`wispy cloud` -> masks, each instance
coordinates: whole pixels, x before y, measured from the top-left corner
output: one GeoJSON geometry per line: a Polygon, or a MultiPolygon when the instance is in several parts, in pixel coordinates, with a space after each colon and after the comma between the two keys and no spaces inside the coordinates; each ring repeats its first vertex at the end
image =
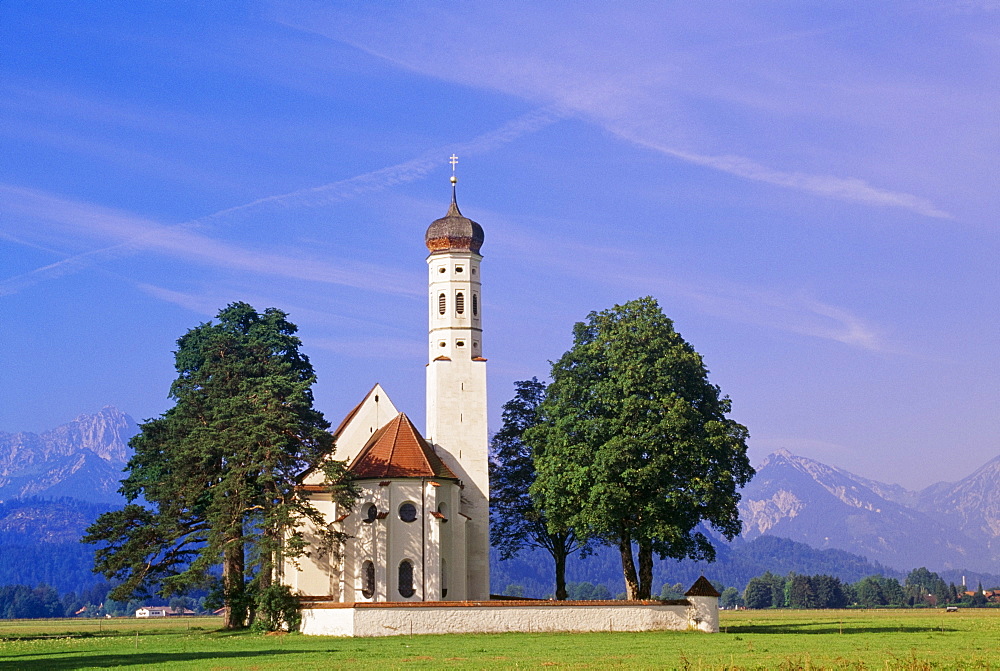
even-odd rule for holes
{"type": "MultiPolygon", "coordinates": [[[[897,208],[934,218],[952,218],[951,214],[924,197],[899,190],[883,188],[859,177],[770,167],[781,159],[760,160],[735,152],[704,151],[696,147],[715,147],[732,132],[695,111],[712,103],[740,104],[738,100],[714,100],[701,75],[715,76],[719,69],[742,74],[720,62],[757,45],[798,43],[858,26],[850,20],[820,28],[776,30],[757,19],[751,27],[739,24],[748,18],[736,12],[708,14],[699,20],[682,11],[647,12],[641,21],[595,5],[584,11],[557,14],[538,7],[511,15],[481,5],[393,12],[377,20],[341,9],[333,10],[284,5],[280,20],[293,27],[343,42],[400,67],[444,80],[496,91],[534,101],[546,101],[596,125],[630,143],[646,147],[671,158],[752,181],[765,183],[823,198],[872,206],[897,208]],[[454,42],[476,44],[477,48],[458,59],[446,44],[431,40],[413,40],[412,35],[425,33],[430,23],[454,42]],[[708,15],[749,36],[735,41],[714,39],[708,15]],[[691,37],[677,34],[686,30],[701,36],[703,43],[684,47],[691,37]],[[622,25],[629,25],[629,39],[623,39],[622,25]],[[675,14],[682,25],[673,25],[675,14]],[[649,24],[637,29],[636,22],[649,24]]],[[[778,107],[783,99],[804,116],[821,109],[826,100],[805,111],[801,107],[802,91],[789,85],[765,87],[758,98],[778,107]]],[[[879,108],[868,114],[886,124],[879,108]]],[[[747,86],[746,80],[732,82],[736,88],[747,86]]],[[[777,59],[783,52],[779,49],[767,56],[777,59]]]]}
{"type": "Polygon", "coordinates": [[[195,222],[170,226],[101,206],[64,199],[39,191],[0,184],[0,201],[6,211],[57,227],[71,238],[114,240],[113,244],[75,255],[0,282],[0,296],[13,294],[44,280],[57,278],[114,258],[143,251],[150,251],[205,265],[292,279],[362,288],[404,295],[423,295],[413,289],[413,278],[387,268],[345,260],[335,264],[310,258],[255,251],[220,241],[197,232],[195,222]]]}
{"type": "MultiPolygon", "coordinates": [[[[0,184],[0,200],[9,211],[74,230],[81,237],[101,236],[117,240],[114,244],[80,253],[0,282],[0,295],[15,294],[40,282],[71,274],[103,262],[142,251],[154,250],[220,266],[305,280],[368,288],[393,293],[417,295],[410,287],[415,286],[411,279],[388,269],[371,267],[346,260],[337,265],[305,258],[290,258],[275,254],[254,252],[215,240],[195,231],[234,216],[269,207],[323,206],[419,179],[440,166],[447,154],[445,148],[436,148],[408,161],[350,178],[314,187],[259,199],[178,224],[167,225],[93,204],[76,202],[32,189],[0,184]]],[[[556,108],[542,108],[523,115],[496,129],[448,147],[447,151],[475,155],[492,151],[520,137],[538,131],[564,117],[556,108]]]]}
{"type": "Polygon", "coordinates": [[[629,295],[648,294],[684,301],[701,313],[741,323],[838,342],[848,346],[875,352],[896,352],[878,326],[844,308],[816,298],[800,289],[781,290],[765,289],[731,282],[718,277],[701,277],[697,280],[680,279],[657,267],[656,262],[638,250],[611,247],[597,243],[577,242],[545,233],[553,227],[535,219],[530,227],[507,220],[499,213],[489,213],[486,218],[503,226],[509,235],[495,243],[506,258],[537,265],[584,282],[594,282],[628,289],[629,295]],[[620,270],[637,267],[647,268],[641,275],[620,270]],[[616,272],[594,272],[599,268],[614,268],[616,272]],[[557,248],[564,252],[553,258],[551,250],[557,248]]]}
{"type": "Polygon", "coordinates": [[[296,206],[318,206],[339,202],[367,193],[384,190],[396,185],[417,180],[440,168],[447,154],[453,152],[463,155],[479,155],[495,150],[521,137],[538,131],[567,116],[565,111],[561,112],[555,107],[547,107],[532,111],[471,140],[429,150],[418,157],[398,164],[360,175],[331,183],[258,199],[244,204],[222,210],[202,218],[198,221],[206,221],[270,205],[287,207],[296,206]]]}
{"type": "Polygon", "coordinates": [[[820,301],[801,292],[783,293],[739,286],[717,287],[710,290],[676,282],[659,283],[654,279],[649,282],[662,290],[686,297],[698,306],[705,313],[749,324],[759,325],[784,331],[838,342],[865,350],[881,352],[887,351],[887,345],[877,329],[860,317],[843,308],[820,301]]]}
{"type": "Polygon", "coordinates": [[[665,146],[632,133],[619,131],[609,128],[619,137],[635,144],[683,161],[713,169],[736,176],[833,199],[870,205],[901,208],[929,217],[951,219],[952,215],[934,205],[931,201],[911,194],[876,188],[860,179],[798,172],[786,172],[774,169],[744,157],[732,155],[711,156],[689,152],[665,146]]]}
{"type": "MultiPolygon", "coordinates": [[[[360,331],[369,334],[363,340],[351,335],[336,338],[312,337],[309,341],[309,347],[326,350],[354,358],[396,359],[410,361],[425,354],[423,341],[419,338],[394,337],[388,334],[394,331],[407,332],[397,324],[375,322],[341,314],[335,314],[292,304],[282,300],[282,308],[296,324],[320,329],[324,332],[338,331],[348,334],[355,334],[360,331]],[[340,331],[346,324],[348,329],[340,331]]],[[[213,289],[203,293],[184,292],[146,283],[137,283],[137,288],[156,299],[175,305],[207,317],[214,317],[221,307],[232,300],[224,290],[213,289]]],[[[277,303],[270,297],[257,295],[249,296],[240,290],[241,299],[255,306],[268,306],[277,303]]]]}

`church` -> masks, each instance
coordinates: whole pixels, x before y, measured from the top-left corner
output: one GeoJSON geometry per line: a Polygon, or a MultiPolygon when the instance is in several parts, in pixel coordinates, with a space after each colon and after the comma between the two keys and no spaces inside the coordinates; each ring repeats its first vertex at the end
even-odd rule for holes
{"type": "MultiPolygon", "coordinates": [[[[378,383],[347,415],[334,432],[337,460],[344,460],[360,494],[352,509],[341,509],[325,491],[322,470],[307,471],[299,485],[332,528],[348,538],[340,552],[313,551],[294,562],[285,561],[280,580],[300,596],[347,604],[399,602],[477,601],[489,599],[489,496],[486,365],[483,355],[481,253],[484,235],[481,225],[461,215],[456,198],[456,177],[452,175],[452,200],[445,216],[432,222],[424,234],[428,253],[428,359],[426,367],[426,432],[422,434],[405,413],[399,411],[378,383]]],[[[307,527],[304,535],[320,547],[321,530],[307,527]]]]}
{"type": "Polygon", "coordinates": [[[414,634],[586,631],[718,630],[718,591],[702,576],[681,600],[667,602],[502,600],[489,598],[489,489],[486,378],[482,321],[481,247],[485,238],[481,225],[461,215],[456,198],[456,177],[452,175],[452,200],[445,216],[432,222],[426,231],[428,323],[426,378],[426,430],[423,435],[404,412],[400,412],[377,383],[335,429],[335,459],[344,460],[360,495],[350,510],[337,505],[327,490],[320,468],[305,472],[298,486],[326,519],[323,529],[306,522],[301,531],[312,549],[307,556],[282,564],[279,579],[298,596],[304,635],[383,636],[414,634]],[[326,530],[340,533],[346,539],[339,551],[323,551],[326,530]]]}

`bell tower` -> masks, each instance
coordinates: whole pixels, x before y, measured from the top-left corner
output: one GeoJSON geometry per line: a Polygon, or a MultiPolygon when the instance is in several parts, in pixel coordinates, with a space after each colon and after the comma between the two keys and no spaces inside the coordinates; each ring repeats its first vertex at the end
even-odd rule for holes
{"type": "Polygon", "coordinates": [[[426,437],[437,453],[462,481],[462,515],[466,529],[467,600],[489,599],[489,492],[486,390],[486,360],[483,356],[482,303],[480,267],[484,231],[479,224],[463,216],[457,206],[455,168],[457,156],[450,158],[452,166],[452,201],[445,216],[432,222],[424,237],[429,253],[428,309],[429,327],[426,402],[427,418],[426,437]]]}

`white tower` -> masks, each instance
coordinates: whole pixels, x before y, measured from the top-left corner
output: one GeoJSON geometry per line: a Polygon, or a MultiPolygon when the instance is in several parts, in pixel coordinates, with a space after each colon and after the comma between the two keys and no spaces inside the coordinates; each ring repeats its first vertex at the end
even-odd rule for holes
{"type": "MultiPolygon", "coordinates": [[[[458,179],[452,174],[452,200],[447,214],[430,225],[424,239],[429,251],[429,359],[427,367],[427,425],[425,435],[438,454],[463,482],[461,513],[467,518],[467,600],[489,599],[489,492],[486,387],[486,360],[482,355],[482,305],[479,249],[484,239],[482,226],[460,214],[454,189],[458,179]]],[[[453,170],[458,157],[451,156],[453,170]]]]}

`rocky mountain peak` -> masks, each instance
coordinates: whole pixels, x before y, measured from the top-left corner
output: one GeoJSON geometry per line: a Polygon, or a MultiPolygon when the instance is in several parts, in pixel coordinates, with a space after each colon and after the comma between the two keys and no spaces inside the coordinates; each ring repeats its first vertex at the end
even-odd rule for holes
{"type": "Polygon", "coordinates": [[[1000,457],[984,466],[971,476],[957,483],[941,483],[921,492],[912,492],[897,485],[882,483],[857,476],[847,471],[781,450],[768,456],[758,468],[756,476],[742,492],[740,512],[744,525],[744,538],[751,540],[763,534],[785,537],[823,549],[834,548],[857,553],[901,569],[924,564],[944,568],[963,566],[972,568],[988,566],[995,558],[989,548],[992,537],[1000,545],[1000,457]]]}
{"type": "Polygon", "coordinates": [[[0,432],[0,500],[30,496],[72,496],[85,500],[117,500],[118,481],[122,478],[122,469],[129,457],[128,440],[138,432],[138,426],[131,417],[115,407],[107,406],[96,413],[79,415],[76,419],[49,431],[38,434],[26,432],[10,434],[0,432]]]}

